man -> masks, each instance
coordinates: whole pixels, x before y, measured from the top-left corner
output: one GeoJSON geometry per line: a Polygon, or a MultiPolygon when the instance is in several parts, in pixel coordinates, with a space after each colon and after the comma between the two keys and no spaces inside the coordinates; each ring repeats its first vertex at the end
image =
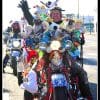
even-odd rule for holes
{"type": "MultiPolygon", "coordinates": [[[[14,21],[16,22],[13,22],[11,26],[13,35],[9,40],[12,39],[16,38],[14,39],[21,38],[21,36],[20,31],[21,31],[19,22],[18,21],[14,21]]],[[[9,53],[10,52],[6,51],[6,54],[3,60],[3,72],[5,72],[4,68],[5,68],[7,64],[9,59],[10,59],[9,53]]],[[[14,54],[13,52],[12,54],[14,54]]],[[[15,73],[15,75],[16,75],[16,74],[15,73]]]]}
{"type": "MultiPolygon", "coordinates": [[[[84,69],[79,66],[75,63],[72,65],[76,65],[71,68],[72,75],[78,75],[80,83],[79,86],[80,84],[80,89],[83,97],[87,98],[88,100],[92,100],[92,96],[89,88],[88,77],[87,79],[87,74],[84,70],[84,69]]],[[[63,22],[62,17],[62,10],[60,8],[56,7],[52,9],[50,15],[50,16],[53,20],[54,21],[50,24],[51,28],[54,28],[52,26],[55,24],[58,28],[60,28],[58,27],[64,28],[64,25],[66,26],[66,23],[63,22]],[[63,24],[63,27],[60,26],[62,26],[63,24]]]]}
{"type": "Polygon", "coordinates": [[[50,23],[50,29],[52,29],[56,26],[58,28],[64,28],[65,29],[66,24],[62,19],[62,11],[65,11],[61,9],[62,8],[56,7],[50,10],[50,18],[53,19],[53,22],[50,23]]]}

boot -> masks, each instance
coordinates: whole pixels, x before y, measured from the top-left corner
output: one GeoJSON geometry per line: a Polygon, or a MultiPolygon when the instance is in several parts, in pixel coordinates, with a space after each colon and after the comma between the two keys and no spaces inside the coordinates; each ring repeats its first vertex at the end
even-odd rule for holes
{"type": "Polygon", "coordinates": [[[89,86],[89,84],[85,84],[84,83],[80,84],[80,88],[79,86],[82,96],[85,98],[87,98],[87,100],[93,100],[91,92],[89,86]]]}

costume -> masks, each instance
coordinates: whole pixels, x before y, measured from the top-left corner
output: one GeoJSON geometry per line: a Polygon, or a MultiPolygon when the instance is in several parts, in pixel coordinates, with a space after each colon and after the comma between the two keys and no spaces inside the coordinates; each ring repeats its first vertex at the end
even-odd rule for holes
{"type": "Polygon", "coordinates": [[[28,99],[32,100],[33,98],[34,93],[37,93],[38,89],[37,78],[37,74],[34,70],[34,69],[36,65],[36,62],[35,64],[33,59],[36,58],[38,59],[38,55],[37,51],[34,50],[29,48],[26,48],[25,52],[26,51],[27,52],[27,56],[25,56],[26,58],[26,65],[23,67],[25,67],[23,71],[23,75],[22,73],[23,77],[23,82],[20,86],[21,88],[25,90],[24,93],[24,100],[30,100],[28,99]]]}
{"type": "MultiPolygon", "coordinates": [[[[86,72],[85,73],[84,69],[80,68],[80,66],[78,66],[76,62],[74,62],[71,67],[71,72],[73,77],[75,75],[76,76],[77,75],[79,79],[80,84],[78,85],[80,85],[80,89],[82,93],[83,96],[87,98],[90,97],[91,97],[91,99],[89,100],[93,100],[92,99],[91,92],[90,92],[88,80],[86,72]],[[75,67],[76,66],[78,67],[75,67]],[[87,91],[89,92],[86,92],[87,91]]],[[[62,30],[66,28],[65,27],[67,23],[66,24],[63,20],[62,22],[62,12],[63,10],[62,9],[58,7],[54,7],[54,8],[50,10],[50,18],[53,19],[53,22],[49,22],[49,26],[50,26],[49,30],[53,30],[56,25],[56,31],[58,29],[59,30],[60,29],[62,31],[64,31],[62,30]]],[[[48,31],[46,34],[45,33],[41,39],[42,42],[47,42],[45,43],[49,42],[50,39],[50,42],[53,36],[51,33],[51,32],[48,31]]],[[[24,11],[23,6],[25,2],[22,2],[20,6],[21,7],[23,12],[24,12],[24,14],[26,17],[26,18],[30,24],[29,17],[28,19],[27,16],[26,11],[28,13],[30,12],[25,10],[24,11]]],[[[66,58],[67,56],[67,54],[65,54],[64,58],[64,62],[67,67],[66,60],[67,59],[68,59],[70,58],[66,58]]],[[[45,62],[48,63],[48,59],[49,58],[45,59],[45,62]]],[[[76,36],[79,37],[79,33],[77,33],[76,36]]],[[[34,19],[32,19],[30,18],[32,22],[34,19]]],[[[45,64],[44,66],[45,66],[49,64],[45,64]]],[[[26,9],[28,10],[28,6],[26,9]]],[[[74,58],[69,57],[71,58],[70,59],[72,59],[74,58]]],[[[31,18],[30,14],[29,15],[31,18]]],[[[64,32],[60,32],[62,33],[64,32]]],[[[45,54],[44,55],[45,57],[45,54]]]]}

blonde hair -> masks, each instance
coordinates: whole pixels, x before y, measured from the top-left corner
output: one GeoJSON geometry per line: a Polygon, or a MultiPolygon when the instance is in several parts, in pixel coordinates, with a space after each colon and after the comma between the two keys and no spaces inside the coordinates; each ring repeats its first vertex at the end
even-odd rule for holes
{"type": "Polygon", "coordinates": [[[46,25],[46,30],[45,30],[46,32],[49,28],[49,23],[47,21],[43,21],[42,24],[42,25],[46,25]]]}
{"type": "Polygon", "coordinates": [[[83,23],[82,20],[78,19],[77,20],[76,18],[75,23],[79,23],[82,24],[83,23]]]}

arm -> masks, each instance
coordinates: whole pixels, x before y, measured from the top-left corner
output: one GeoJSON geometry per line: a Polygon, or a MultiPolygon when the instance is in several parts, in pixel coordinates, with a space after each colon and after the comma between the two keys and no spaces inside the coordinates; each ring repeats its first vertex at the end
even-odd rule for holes
{"type": "Polygon", "coordinates": [[[21,8],[23,13],[29,24],[33,26],[33,17],[31,13],[30,14],[28,4],[26,0],[23,0],[19,2],[21,3],[17,6],[21,8]]]}
{"type": "Polygon", "coordinates": [[[37,77],[35,71],[31,70],[28,75],[28,82],[25,82],[21,84],[21,88],[22,88],[30,92],[30,93],[34,93],[37,92],[38,88],[37,81],[37,77]]]}

